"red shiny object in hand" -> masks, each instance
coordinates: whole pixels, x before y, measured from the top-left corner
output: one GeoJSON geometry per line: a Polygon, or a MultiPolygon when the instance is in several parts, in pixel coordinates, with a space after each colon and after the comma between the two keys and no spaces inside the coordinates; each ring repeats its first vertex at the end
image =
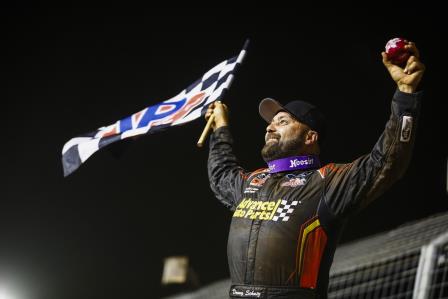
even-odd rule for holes
{"type": "Polygon", "coordinates": [[[404,47],[408,44],[407,41],[401,38],[395,38],[388,41],[385,48],[388,59],[394,64],[397,65],[402,66],[405,64],[408,59],[410,55],[410,52],[404,47]]]}

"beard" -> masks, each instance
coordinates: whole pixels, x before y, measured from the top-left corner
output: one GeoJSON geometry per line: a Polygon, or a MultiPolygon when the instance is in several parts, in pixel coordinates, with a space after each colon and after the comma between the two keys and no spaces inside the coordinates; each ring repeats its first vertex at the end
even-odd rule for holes
{"type": "Polygon", "coordinates": [[[262,158],[267,162],[287,157],[298,155],[302,150],[304,146],[304,136],[299,136],[296,138],[291,140],[281,141],[279,136],[274,134],[271,136],[267,135],[269,140],[269,137],[273,137],[277,139],[277,142],[269,142],[265,144],[261,151],[262,158]]]}

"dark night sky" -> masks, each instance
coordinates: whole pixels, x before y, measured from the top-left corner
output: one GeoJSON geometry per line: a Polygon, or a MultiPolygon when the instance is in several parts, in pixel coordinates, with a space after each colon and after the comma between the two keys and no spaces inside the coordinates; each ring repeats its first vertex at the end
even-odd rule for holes
{"type": "MultiPolygon", "coordinates": [[[[243,166],[249,169],[263,167],[260,153],[266,124],[258,116],[257,108],[260,100],[268,96],[284,102],[294,99],[308,100],[322,108],[330,122],[329,136],[322,154],[323,162],[348,162],[369,151],[379,136],[389,115],[389,105],[395,86],[382,64],[380,53],[389,38],[403,36],[417,43],[427,70],[422,87],[425,93],[414,156],[406,176],[366,210],[352,218],[343,238],[345,242],[392,228],[402,223],[447,210],[446,183],[446,93],[442,89],[446,79],[445,48],[440,47],[440,38],[448,36],[444,20],[420,11],[389,20],[387,14],[367,17],[367,12],[326,17],[297,10],[269,10],[231,15],[229,10],[216,17],[207,13],[178,16],[167,10],[110,8],[96,9],[38,7],[23,5],[1,10],[5,24],[3,68],[7,76],[6,105],[2,146],[2,182],[0,202],[0,284],[10,281],[29,298],[155,298],[169,291],[160,288],[163,257],[174,255],[188,255],[203,284],[227,277],[226,240],[231,214],[215,200],[209,188],[206,170],[207,150],[196,149],[195,143],[204,125],[202,120],[130,142],[118,160],[107,149],[96,153],[73,175],[63,179],[60,157],[63,144],[71,138],[117,120],[175,95],[219,62],[237,54],[246,38],[252,38],[249,52],[225,100],[231,110],[231,124],[236,142],[235,150],[243,166]]],[[[110,148],[120,150],[120,144],[110,148]]]]}

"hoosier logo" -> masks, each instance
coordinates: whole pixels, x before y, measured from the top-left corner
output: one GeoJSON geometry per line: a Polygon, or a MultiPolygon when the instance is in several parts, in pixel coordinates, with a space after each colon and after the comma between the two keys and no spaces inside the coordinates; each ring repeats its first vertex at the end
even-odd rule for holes
{"type": "Polygon", "coordinates": [[[301,160],[296,158],[292,160],[290,160],[290,168],[293,168],[304,165],[312,165],[314,163],[314,159],[310,157],[307,158],[309,159],[301,160]]]}

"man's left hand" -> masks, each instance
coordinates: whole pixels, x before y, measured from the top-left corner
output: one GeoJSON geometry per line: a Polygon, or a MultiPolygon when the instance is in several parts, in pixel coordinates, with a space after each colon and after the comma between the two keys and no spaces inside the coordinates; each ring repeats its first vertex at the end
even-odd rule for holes
{"type": "Polygon", "coordinates": [[[422,78],[425,69],[425,65],[420,61],[420,56],[418,50],[413,42],[409,42],[405,47],[411,54],[407,61],[404,69],[401,67],[393,64],[388,58],[385,52],[381,52],[383,59],[383,63],[389,72],[392,78],[397,84],[400,91],[408,93],[412,93],[416,91],[418,85],[422,78]]]}

